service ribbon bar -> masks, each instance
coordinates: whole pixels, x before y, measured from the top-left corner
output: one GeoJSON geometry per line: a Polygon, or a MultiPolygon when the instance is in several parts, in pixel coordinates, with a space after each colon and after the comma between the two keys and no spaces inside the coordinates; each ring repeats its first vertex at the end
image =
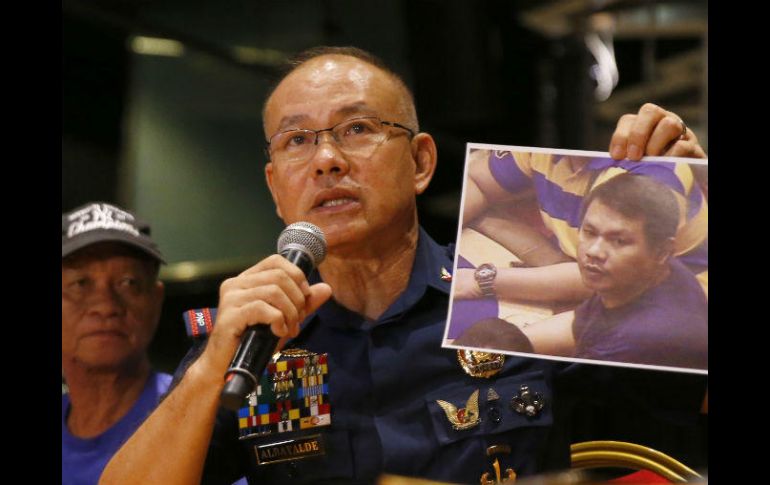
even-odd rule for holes
{"type": "Polygon", "coordinates": [[[314,354],[305,356],[287,358],[269,364],[261,377],[256,392],[249,395],[249,405],[239,409],[239,431],[240,439],[277,433],[282,433],[322,426],[331,425],[331,410],[329,398],[327,354],[314,354]]]}

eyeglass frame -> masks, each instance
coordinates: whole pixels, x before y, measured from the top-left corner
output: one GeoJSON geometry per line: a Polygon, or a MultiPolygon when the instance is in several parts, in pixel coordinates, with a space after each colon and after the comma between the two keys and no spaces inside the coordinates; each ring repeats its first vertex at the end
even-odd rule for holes
{"type": "Polygon", "coordinates": [[[266,142],[265,153],[269,162],[272,162],[270,151],[271,140],[277,136],[282,134],[296,131],[307,132],[311,132],[315,135],[313,145],[318,146],[319,134],[327,131],[332,133],[332,137],[337,145],[339,141],[335,135],[333,130],[340,125],[346,123],[361,119],[375,119],[379,121],[381,125],[404,129],[408,131],[410,141],[416,134],[414,131],[406,126],[396,122],[389,121],[385,121],[376,116],[362,116],[343,120],[330,127],[324,129],[316,130],[301,128],[292,129],[281,131],[272,135],[266,142]]]}

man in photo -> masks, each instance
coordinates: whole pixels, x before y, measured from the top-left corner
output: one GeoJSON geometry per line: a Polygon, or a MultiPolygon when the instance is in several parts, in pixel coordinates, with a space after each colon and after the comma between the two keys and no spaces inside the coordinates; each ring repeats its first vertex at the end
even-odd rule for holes
{"type": "Polygon", "coordinates": [[[672,256],[674,239],[679,220],[678,206],[673,194],[667,187],[646,176],[622,174],[599,186],[586,199],[578,246],[578,263],[583,283],[596,293],[576,309],[573,330],[575,341],[575,357],[580,358],[688,368],[708,369],[708,316],[706,299],[695,277],[681,262],[672,256]]]}

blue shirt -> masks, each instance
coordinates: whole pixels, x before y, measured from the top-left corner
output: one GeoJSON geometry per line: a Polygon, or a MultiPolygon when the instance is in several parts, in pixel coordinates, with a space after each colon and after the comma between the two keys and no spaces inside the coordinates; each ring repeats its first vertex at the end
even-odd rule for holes
{"type": "Polygon", "coordinates": [[[67,428],[66,421],[69,412],[70,404],[69,394],[62,395],[62,485],[93,485],[97,483],[102,472],[107,463],[122,445],[133,433],[158,404],[160,396],[166,392],[171,382],[171,375],[163,373],[153,372],[149,377],[139,398],[126,415],[105,432],[93,438],[80,438],[71,434],[67,428]]]}
{"type": "Polygon", "coordinates": [[[441,279],[441,269],[452,269],[453,249],[439,246],[421,228],[414,263],[407,288],[378,320],[371,321],[330,301],[307,319],[300,334],[289,346],[328,354],[329,388],[332,425],[239,441],[236,414],[220,410],[209,453],[203,483],[225,483],[245,473],[251,483],[373,483],[382,472],[437,480],[476,483],[485,471],[494,479],[493,460],[498,457],[502,469],[511,468],[520,476],[569,466],[567,447],[562,448],[563,453],[546,456],[549,431],[553,421],[551,410],[551,364],[537,359],[507,357],[503,369],[491,378],[473,377],[461,370],[456,350],[441,348],[448,306],[450,283],[441,279]],[[271,442],[321,433],[326,449],[325,455],[264,465],[256,465],[254,447],[271,442]],[[447,401],[461,408],[478,389],[481,423],[469,429],[455,430],[437,400],[447,401]],[[515,412],[508,402],[520,392],[522,384],[541,394],[546,404],[533,418],[515,412]],[[511,451],[487,457],[487,448],[493,445],[507,445],[511,451]],[[499,396],[499,400],[487,400],[490,387],[499,396]],[[493,412],[500,412],[499,423],[493,418],[493,412]]]}

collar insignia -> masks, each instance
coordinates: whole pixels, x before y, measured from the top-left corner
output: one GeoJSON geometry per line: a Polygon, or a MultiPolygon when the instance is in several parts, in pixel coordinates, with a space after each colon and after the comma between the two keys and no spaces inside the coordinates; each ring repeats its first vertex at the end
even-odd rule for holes
{"type": "Polygon", "coordinates": [[[451,282],[452,280],[452,276],[445,267],[442,267],[441,270],[441,277],[440,275],[441,280],[447,282],[451,282]]]}

